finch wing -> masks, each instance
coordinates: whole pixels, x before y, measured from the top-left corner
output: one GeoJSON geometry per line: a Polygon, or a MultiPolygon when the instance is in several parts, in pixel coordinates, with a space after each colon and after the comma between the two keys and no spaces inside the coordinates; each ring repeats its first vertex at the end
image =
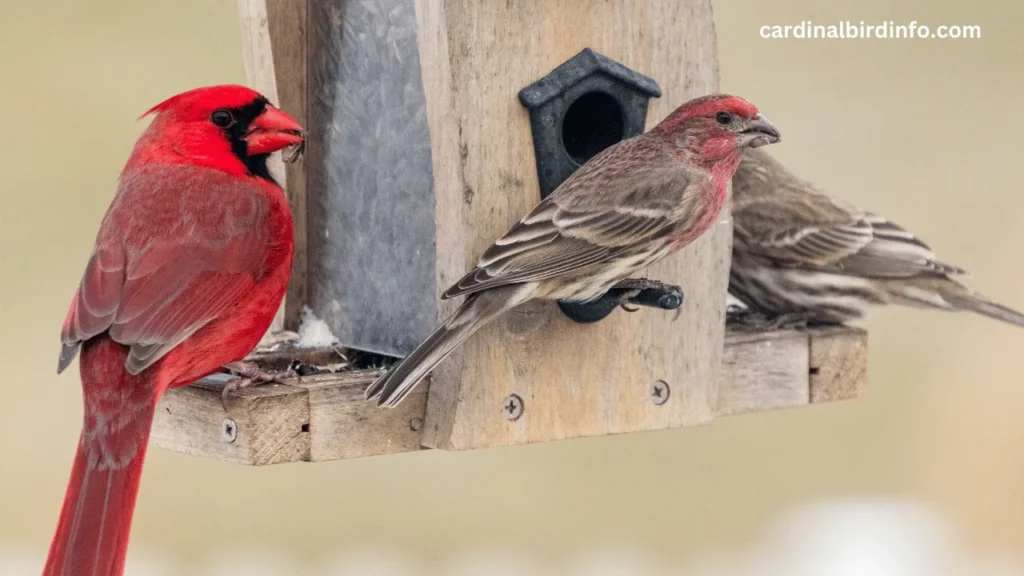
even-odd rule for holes
{"type": "Polygon", "coordinates": [[[656,155],[647,142],[632,139],[608,149],[585,165],[485,251],[476,268],[445,292],[444,299],[505,285],[542,280],[581,271],[586,268],[610,262],[668,236],[686,222],[680,222],[680,215],[693,214],[691,207],[697,198],[697,190],[687,171],[673,159],[656,157],[650,169],[640,173],[629,168],[639,154],[656,155]]]}
{"type": "Polygon", "coordinates": [[[831,198],[806,181],[797,178],[764,152],[752,151],[746,154],[734,181],[734,241],[738,248],[781,267],[805,268],[865,277],[886,278],[912,277],[924,274],[962,274],[962,269],[937,261],[931,249],[908,231],[878,215],[861,211],[831,198]]]}
{"type": "Polygon", "coordinates": [[[863,220],[871,226],[872,240],[859,251],[836,264],[845,273],[859,276],[879,278],[903,278],[921,276],[942,276],[966,273],[963,269],[937,260],[932,250],[923,242],[906,229],[876,214],[865,213],[863,220]]]}
{"type": "Polygon", "coordinates": [[[223,173],[203,174],[203,186],[185,185],[195,174],[195,168],[162,166],[155,173],[145,170],[122,180],[121,191],[104,220],[96,245],[62,329],[62,347],[58,370],[66,369],[83,341],[105,332],[114,340],[131,348],[125,367],[132,375],[142,371],[208,323],[220,317],[226,308],[245,296],[264,273],[263,268],[269,247],[269,231],[264,223],[269,203],[260,191],[223,173]]]}
{"type": "Polygon", "coordinates": [[[745,247],[760,256],[769,258],[781,264],[825,267],[832,265],[860,251],[873,240],[872,227],[859,214],[832,203],[827,197],[816,195],[788,195],[784,198],[780,195],[766,196],[736,204],[734,211],[734,235],[745,247]]]}

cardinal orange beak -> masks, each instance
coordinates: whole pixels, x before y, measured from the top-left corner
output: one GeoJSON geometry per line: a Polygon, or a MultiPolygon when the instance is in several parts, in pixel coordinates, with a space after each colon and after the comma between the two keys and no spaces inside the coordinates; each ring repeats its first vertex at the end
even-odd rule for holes
{"type": "Polygon", "coordinates": [[[305,134],[303,128],[289,115],[277,108],[268,105],[263,113],[250,122],[248,130],[244,138],[247,144],[247,151],[249,155],[268,154],[293,145],[303,144],[305,134]]]}

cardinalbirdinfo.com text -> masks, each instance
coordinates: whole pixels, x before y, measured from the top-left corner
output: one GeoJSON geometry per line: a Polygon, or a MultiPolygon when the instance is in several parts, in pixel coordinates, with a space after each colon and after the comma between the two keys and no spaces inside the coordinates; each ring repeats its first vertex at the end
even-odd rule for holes
{"type": "Polygon", "coordinates": [[[865,22],[841,21],[829,24],[818,24],[808,20],[797,24],[783,25],[764,25],[759,28],[760,37],[767,39],[981,39],[981,27],[977,25],[945,25],[929,26],[913,21],[906,24],[897,24],[893,21],[887,21],[875,24],[865,22]]]}

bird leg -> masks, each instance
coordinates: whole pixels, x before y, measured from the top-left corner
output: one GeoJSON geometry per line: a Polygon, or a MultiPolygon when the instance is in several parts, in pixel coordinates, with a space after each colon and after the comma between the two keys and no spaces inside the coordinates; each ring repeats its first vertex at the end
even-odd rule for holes
{"type": "Polygon", "coordinates": [[[639,307],[631,307],[628,305],[641,306],[646,306],[670,310],[678,308],[683,302],[683,292],[679,286],[671,285],[655,280],[644,278],[627,278],[614,285],[608,292],[604,298],[610,298],[616,300],[623,310],[630,312],[638,311],[639,307]]]}
{"type": "Polygon", "coordinates": [[[669,285],[660,281],[644,278],[626,278],[613,285],[611,289],[621,289],[638,290],[636,291],[651,289],[666,291],[679,291],[681,287],[673,285],[669,285]]]}
{"type": "Polygon", "coordinates": [[[795,329],[804,329],[809,327],[812,323],[814,319],[814,314],[809,312],[793,313],[783,314],[776,317],[769,322],[770,327],[774,330],[795,329]]]}
{"type": "Polygon", "coordinates": [[[814,314],[810,312],[796,312],[774,315],[769,315],[749,309],[729,309],[727,313],[727,325],[734,327],[742,327],[759,330],[772,330],[805,329],[816,324],[814,314]]]}
{"type": "Polygon", "coordinates": [[[237,373],[239,377],[227,382],[222,393],[222,405],[227,412],[227,398],[231,392],[253,385],[260,385],[272,383],[285,384],[298,384],[302,377],[294,370],[290,369],[283,371],[274,372],[262,370],[256,363],[245,361],[229,362],[221,367],[223,371],[237,373]]]}

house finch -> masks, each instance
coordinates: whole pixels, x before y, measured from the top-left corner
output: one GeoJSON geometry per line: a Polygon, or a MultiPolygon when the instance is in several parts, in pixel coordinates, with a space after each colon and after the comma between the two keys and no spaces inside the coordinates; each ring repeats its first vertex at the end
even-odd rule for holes
{"type": "Polygon", "coordinates": [[[632,274],[689,244],[713,225],[726,199],[728,183],[738,164],[742,149],[778,142],[779,132],[751,103],[733,96],[716,95],[695,99],[683,105],[647,133],[615,144],[588,161],[484,253],[476,268],[445,292],[442,298],[469,295],[460,308],[405,359],[373,383],[367,390],[367,398],[377,397],[379,406],[395,407],[441,360],[482,326],[506,311],[533,299],[592,302],[632,274]]]}
{"type": "Polygon", "coordinates": [[[227,364],[255,377],[259,375],[236,363],[252,350],[269,327],[286,291],[293,253],[293,225],[286,198],[267,170],[268,154],[302,142],[301,126],[257,93],[241,86],[219,86],[192,90],[169,99],[146,113],[157,115],[137,143],[121,175],[118,191],[101,225],[93,251],[63,327],[58,373],[66,368],[81,348],[80,370],[83,389],[84,424],[58,526],[43,575],[105,576],[122,574],[130,527],[155,405],[165,389],[192,383],[227,364]]]}
{"type": "Polygon", "coordinates": [[[756,314],[767,316],[777,325],[792,323],[840,323],[861,317],[873,306],[894,303],[947,310],[968,310],[1024,327],[1023,315],[969,290],[951,277],[965,272],[958,267],[937,261],[931,249],[910,232],[880,216],[860,210],[827,196],[813,185],[791,174],[785,167],[762,150],[746,151],[733,180],[734,239],[729,291],[756,314]]]}

